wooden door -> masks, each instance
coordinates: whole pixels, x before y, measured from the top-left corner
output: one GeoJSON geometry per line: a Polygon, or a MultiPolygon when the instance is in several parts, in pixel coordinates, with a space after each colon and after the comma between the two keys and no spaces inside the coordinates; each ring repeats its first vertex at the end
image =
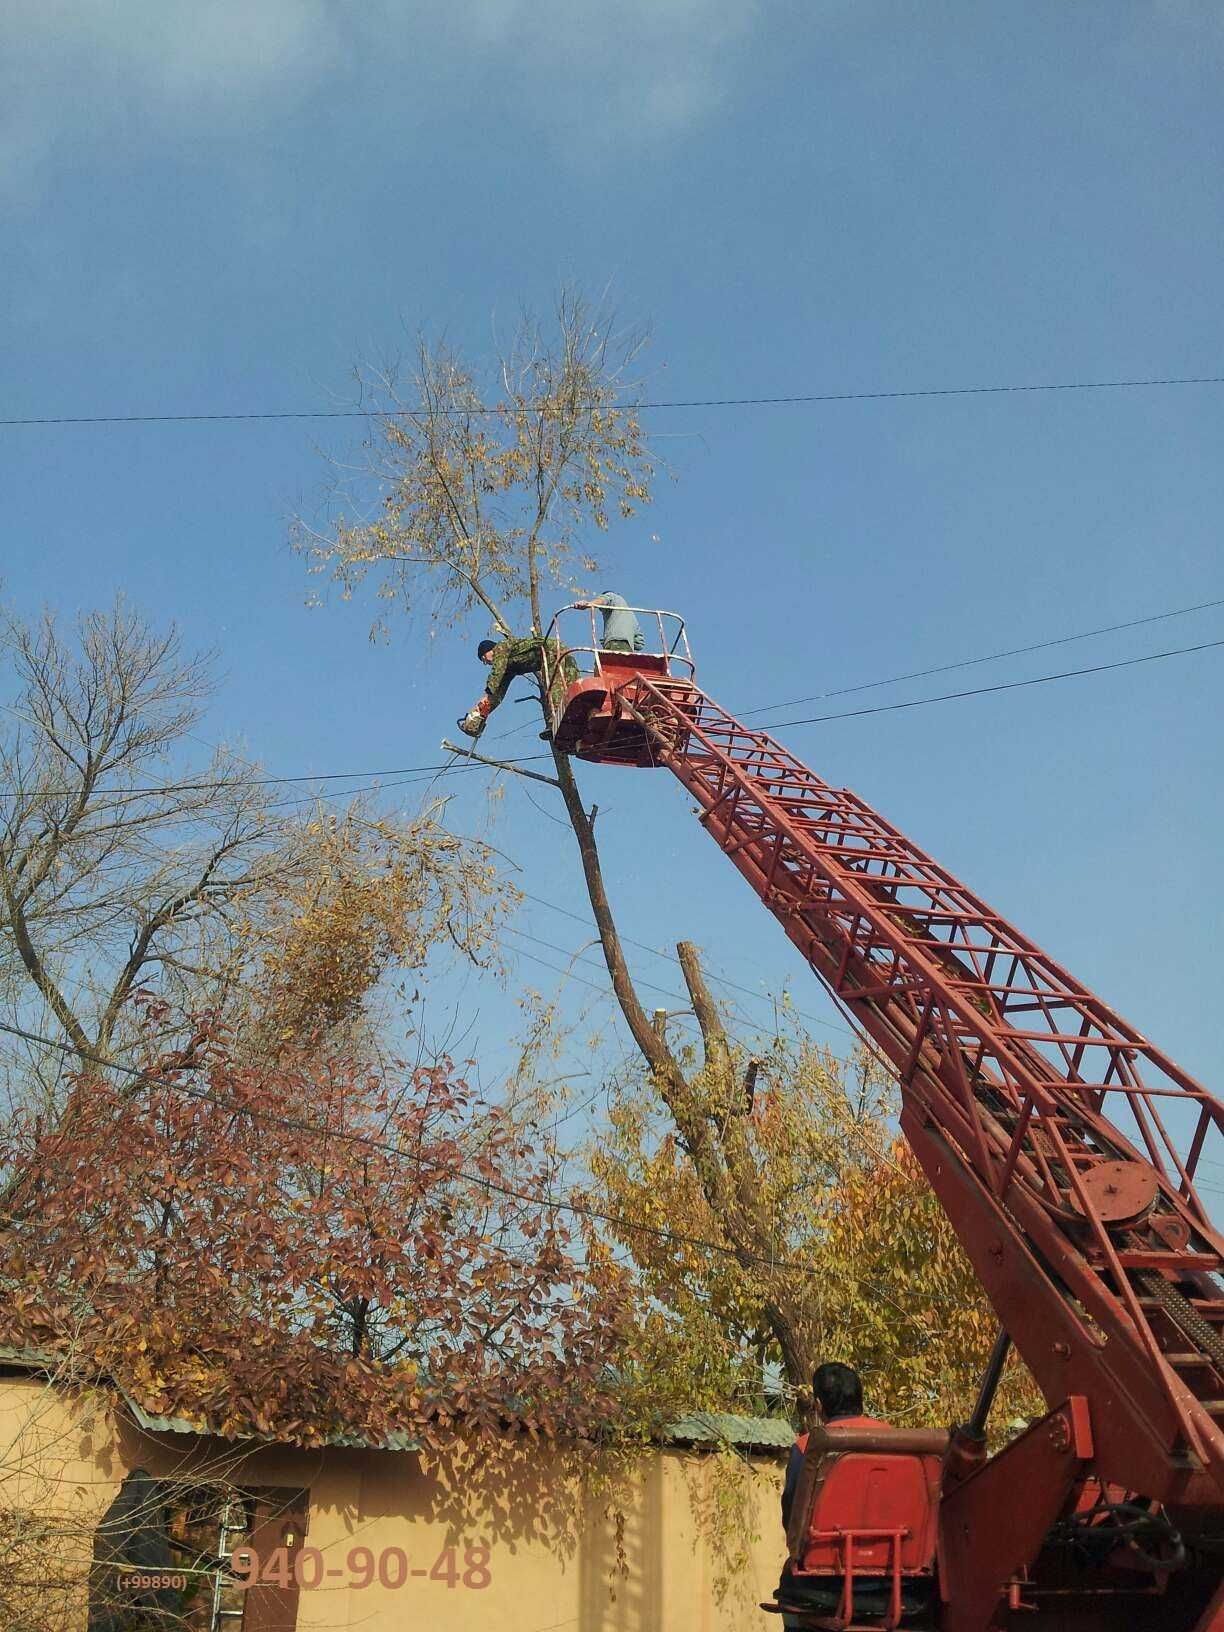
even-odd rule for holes
{"type": "Polygon", "coordinates": [[[261,1572],[274,1578],[253,1583],[244,1593],[241,1623],[241,1632],[295,1632],[300,1591],[294,1566],[304,1544],[308,1518],[309,1492],[283,1489],[264,1489],[251,1492],[251,1525],[242,1545],[251,1549],[260,1558],[261,1572]]]}

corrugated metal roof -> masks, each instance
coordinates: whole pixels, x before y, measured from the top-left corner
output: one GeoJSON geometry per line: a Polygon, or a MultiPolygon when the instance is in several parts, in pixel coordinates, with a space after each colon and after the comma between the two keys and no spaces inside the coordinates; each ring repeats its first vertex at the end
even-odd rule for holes
{"type": "MultiPolygon", "coordinates": [[[[202,1420],[160,1416],[149,1413],[131,1396],[119,1389],[123,1402],[138,1425],[149,1432],[196,1435],[208,1435],[234,1442],[277,1443],[275,1437],[252,1432],[242,1433],[231,1431],[221,1435],[210,1429],[202,1420]]],[[[420,1449],[420,1443],[406,1432],[394,1431],[379,1441],[351,1434],[338,1434],[325,1437],[320,1444],[331,1448],[374,1449],[401,1452],[412,1452],[420,1449]]]]}
{"type": "Polygon", "coordinates": [[[729,1443],[741,1448],[788,1449],[795,1440],[795,1429],[786,1419],[750,1417],[716,1412],[695,1412],[664,1428],[663,1437],[672,1442],[699,1444],[729,1443]]]}
{"type": "MultiPolygon", "coordinates": [[[[254,1442],[275,1443],[274,1439],[256,1432],[219,1434],[209,1428],[203,1418],[195,1419],[159,1415],[146,1410],[140,1402],[112,1380],[95,1375],[91,1380],[106,1385],[122,1402],[136,1424],[147,1432],[198,1436],[207,1435],[238,1443],[254,1442]]],[[[38,1350],[0,1345],[0,1370],[6,1365],[19,1369],[54,1375],[64,1370],[64,1359],[38,1350]]],[[[420,1443],[407,1433],[396,1431],[377,1442],[361,1436],[338,1434],[327,1438],[321,1443],[334,1448],[376,1449],[400,1452],[420,1450],[420,1443]]]]}
{"type": "MultiPolygon", "coordinates": [[[[728,1443],[742,1449],[787,1450],[794,1441],[795,1430],[785,1419],[749,1417],[723,1413],[695,1412],[661,1428],[657,1438],[666,1443],[711,1446],[728,1443]]],[[[321,1443],[332,1448],[375,1449],[396,1452],[412,1452],[420,1449],[420,1443],[406,1432],[394,1432],[377,1442],[359,1435],[343,1434],[328,1437],[321,1443]]],[[[149,1431],[193,1435],[209,1432],[207,1428],[186,1419],[155,1416],[143,1410],[137,1402],[124,1394],[125,1403],[139,1425],[149,1431]]],[[[235,1441],[260,1440],[267,1436],[231,1433],[220,1436],[235,1441]]]]}
{"type": "MultiPolygon", "coordinates": [[[[156,1415],[148,1412],[130,1395],[121,1389],[116,1389],[132,1417],[140,1428],[153,1432],[200,1435],[210,1433],[209,1427],[200,1420],[156,1415]]],[[[254,1434],[243,1434],[231,1433],[220,1437],[231,1440],[244,1441],[256,1438],[254,1434]]]]}
{"type": "Polygon", "coordinates": [[[0,1365],[7,1363],[26,1369],[42,1370],[46,1369],[55,1370],[62,1369],[64,1363],[63,1359],[41,1351],[0,1345],[0,1365]]]}
{"type": "MultiPolygon", "coordinates": [[[[755,1417],[704,1411],[690,1413],[660,1429],[658,1439],[665,1443],[711,1446],[728,1443],[742,1449],[785,1450],[793,1443],[795,1431],[787,1420],[774,1417],[755,1417]]],[[[137,1425],[148,1432],[197,1436],[211,1433],[203,1420],[158,1415],[150,1412],[124,1390],[114,1388],[137,1425]]],[[[329,1436],[322,1444],[335,1449],[374,1449],[405,1453],[420,1450],[420,1443],[407,1431],[394,1431],[378,1442],[352,1433],[329,1436]]],[[[25,1369],[54,1372],[64,1363],[50,1354],[0,1345],[0,1367],[6,1363],[25,1369]]],[[[233,1442],[275,1443],[275,1439],[260,1434],[232,1432],[217,1436],[233,1442]]]]}
{"type": "MultiPolygon", "coordinates": [[[[713,1445],[729,1443],[741,1449],[787,1450],[794,1441],[795,1430],[787,1420],[775,1418],[759,1418],[723,1413],[697,1412],[689,1414],[662,1428],[658,1436],[661,1441],[674,1444],[713,1445]]],[[[120,1391],[125,1404],[139,1426],[150,1432],[193,1435],[207,1434],[211,1431],[201,1423],[182,1418],[157,1416],[145,1411],[138,1402],[120,1391]]],[[[330,1448],[373,1449],[405,1453],[420,1450],[420,1443],[407,1432],[392,1432],[379,1442],[354,1434],[340,1434],[326,1437],[321,1443],[330,1448]]],[[[267,1435],[230,1433],[218,1436],[234,1442],[260,1441],[270,1442],[267,1435]]]]}

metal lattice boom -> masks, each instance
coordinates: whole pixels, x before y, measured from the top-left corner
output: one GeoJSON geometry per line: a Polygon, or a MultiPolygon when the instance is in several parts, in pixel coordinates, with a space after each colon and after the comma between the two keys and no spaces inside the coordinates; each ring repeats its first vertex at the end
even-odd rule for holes
{"type": "Polygon", "coordinates": [[[614,707],[643,728],[657,763],[670,769],[698,802],[703,825],[748,881],[855,1024],[889,1060],[903,1087],[902,1126],[1007,1328],[1052,1405],[1078,1393],[1092,1399],[1098,1475],[1167,1503],[1218,1510],[1224,1499],[1224,1248],[1195,1188],[1205,1150],[1224,1139],[1224,1105],[1072,976],[853,793],[829,786],[766,733],[746,728],[688,681],[642,675],[619,687],[614,707]]]}

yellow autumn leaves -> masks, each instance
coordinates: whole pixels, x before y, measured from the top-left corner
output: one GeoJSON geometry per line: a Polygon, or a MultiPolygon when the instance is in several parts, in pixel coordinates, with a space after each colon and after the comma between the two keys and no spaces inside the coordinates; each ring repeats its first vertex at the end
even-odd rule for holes
{"type": "MultiPolygon", "coordinates": [[[[815,1363],[832,1358],[849,1362],[863,1375],[870,1411],[901,1423],[944,1425],[967,1414],[998,1324],[940,1206],[896,1128],[896,1102],[883,1075],[867,1059],[840,1061],[794,1026],[766,1044],[751,1113],[733,1097],[742,1086],[744,1059],[737,1056],[723,1086],[698,1073],[708,1122],[728,1170],[743,1166],[753,1200],[753,1240],[735,1217],[720,1216],[709,1204],[684,1143],[669,1126],[650,1083],[633,1072],[616,1086],[609,1131],[589,1158],[602,1209],[626,1222],[613,1230],[633,1267],[639,1310],[631,1370],[643,1411],[666,1399],[722,1410],[759,1411],[765,1407],[763,1380],[767,1374],[801,1395],[815,1363]],[[798,1352],[788,1365],[772,1330],[769,1309],[782,1311],[798,1352]]],[[[1016,1366],[1008,1372],[995,1415],[996,1424],[1045,1409],[1027,1374],[1016,1366]]]]}
{"type": "Polygon", "coordinates": [[[245,946],[257,999],[256,1026],[264,1046],[274,1053],[350,1029],[387,975],[420,969],[435,946],[445,946],[478,961],[494,956],[495,928],[517,893],[497,876],[488,851],[447,831],[432,810],[410,821],[374,820],[353,809],[344,814],[321,813],[303,826],[293,841],[296,853],[282,896],[248,927],[245,946]]]}
{"type": "Polygon", "coordinates": [[[585,574],[597,567],[581,535],[606,531],[613,516],[625,519],[649,501],[656,468],[634,401],[636,387],[628,372],[645,337],[620,333],[610,314],[563,293],[549,326],[524,318],[485,380],[448,344],[420,341],[411,379],[402,385],[392,370],[363,373],[365,393],[374,404],[375,429],[357,456],[333,466],[330,512],[323,527],[298,517],[291,540],[316,573],[327,573],[345,600],[371,575],[382,608],[421,611],[433,629],[458,623],[474,612],[502,629],[521,628],[523,605],[542,626],[541,585],[571,586],[575,559],[585,574]]]}

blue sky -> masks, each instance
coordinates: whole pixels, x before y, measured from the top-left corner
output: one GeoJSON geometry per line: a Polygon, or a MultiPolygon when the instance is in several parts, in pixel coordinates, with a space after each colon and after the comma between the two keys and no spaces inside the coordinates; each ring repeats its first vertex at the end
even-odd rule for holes
{"type": "MultiPolygon", "coordinates": [[[[347,399],[350,364],[400,347],[422,322],[477,350],[523,299],[543,307],[562,279],[612,289],[623,313],[653,323],[652,393],[687,398],[1224,373],[1224,13],[1204,2],[950,3],[682,0],[373,0],[359,8],[321,0],[9,1],[0,20],[0,363],[6,416],[328,407],[347,399]]],[[[684,608],[707,689],[734,709],[817,692],[1221,596],[1224,386],[670,412],[652,417],[675,473],[648,517],[613,535],[611,581],[632,599],[684,608]]],[[[1050,687],[793,730],[786,739],[825,776],[861,792],[1217,1088],[1224,1059],[1216,1012],[1223,653],[1216,651],[1050,687]]],[[[371,648],[368,606],[307,612],[304,572],[286,548],[286,516],[321,478],[313,440],[340,451],[349,431],[290,423],[0,431],[4,588],[18,609],[85,607],[124,592],[222,654],[227,683],[208,723],[282,773],[429,763],[480,682],[466,639],[427,648],[409,626],[371,648]]],[[[667,778],[607,770],[588,775],[625,930],[652,946],[692,936],[724,974],[758,991],[790,979],[804,1009],[827,1012],[781,935],[702,834],[667,778]]],[[[533,894],[581,911],[576,864],[566,838],[511,786],[495,828],[533,894]]],[[[969,673],[1006,679],[1224,636],[1221,609],[969,673]]],[[[468,981],[473,1046],[499,1058],[515,996],[468,981]]],[[[582,944],[582,926],[532,904],[520,927],[567,950],[582,944]]],[[[475,829],[487,814],[471,784],[456,792],[455,817],[475,829]]],[[[867,696],[881,702],[949,687],[918,682],[867,696]]],[[[675,989],[666,964],[643,955],[640,973],[675,989]]],[[[524,960],[522,979],[554,979],[524,960]]]]}

